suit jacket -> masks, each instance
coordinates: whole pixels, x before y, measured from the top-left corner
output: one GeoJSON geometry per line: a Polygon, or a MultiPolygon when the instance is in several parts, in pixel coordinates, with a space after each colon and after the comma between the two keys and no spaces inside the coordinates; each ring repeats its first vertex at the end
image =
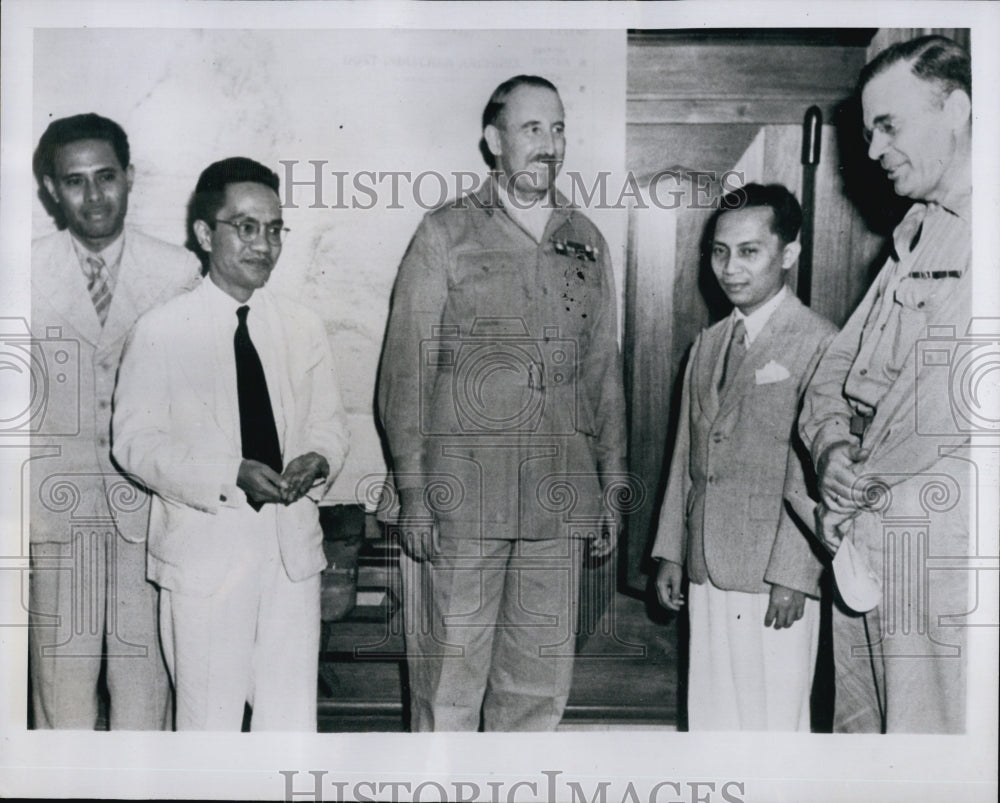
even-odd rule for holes
{"type": "MultiPolygon", "coordinates": [[[[233,343],[213,337],[210,294],[221,292],[206,279],[202,286],[148,313],[139,320],[124,352],[115,398],[113,425],[115,459],[154,492],[148,547],[148,577],[161,586],[185,594],[210,595],[217,590],[229,566],[239,560],[246,535],[243,525],[234,528],[236,510],[247,507],[246,495],[235,484],[242,454],[233,343]]],[[[341,470],[348,448],[346,421],[324,324],[312,311],[287,298],[260,289],[251,298],[255,316],[264,316],[280,369],[269,395],[280,400],[283,423],[278,432],[284,463],[313,450],[326,458],[331,469],[323,487],[310,493],[318,499],[341,470]]],[[[326,565],[316,502],[307,496],[290,505],[276,505],[279,548],[286,574],[297,582],[321,571],[326,565]]]]}
{"type": "Polygon", "coordinates": [[[32,443],[37,455],[30,464],[31,484],[30,538],[32,542],[67,542],[72,538],[72,521],[98,519],[132,541],[144,540],[148,516],[148,496],[126,480],[110,460],[111,403],[116,371],[126,336],[140,314],[199,283],[199,261],[188,251],[127,227],[116,284],[105,324],[101,328],[68,230],[37,239],[32,245],[32,298],[31,325],[39,374],[39,416],[32,424],[32,443]]]}
{"type": "Polygon", "coordinates": [[[764,593],[775,583],[815,595],[822,566],[809,545],[808,535],[784,507],[783,493],[806,495],[803,464],[792,443],[802,391],[836,328],[789,293],[754,340],[737,372],[720,397],[717,390],[723,354],[731,330],[728,318],[701,333],[693,345],[684,379],[679,428],[652,556],[686,564],[690,578],[695,583],[711,582],[722,589],[764,593]]]}

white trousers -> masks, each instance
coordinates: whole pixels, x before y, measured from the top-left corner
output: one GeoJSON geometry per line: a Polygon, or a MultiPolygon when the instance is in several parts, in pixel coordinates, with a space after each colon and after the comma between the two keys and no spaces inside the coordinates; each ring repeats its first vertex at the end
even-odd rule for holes
{"type": "Polygon", "coordinates": [[[722,590],[708,582],[689,585],[690,663],[688,687],[688,722],[690,731],[733,730],[810,731],[810,694],[818,647],[819,623],[818,600],[807,598],[803,617],[789,628],[778,630],[763,627],[770,594],[722,590]]]}
{"type": "Polygon", "coordinates": [[[289,580],[279,555],[273,505],[265,505],[259,514],[247,508],[248,516],[268,517],[246,528],[246,550],[239,562],[230,567],[219,591],[206,598],[160,590],[160,625],[165,657],[175,689],[177,730],[240,731],[246,702],[253,707],[251,731],[283,730],[315,732],[317,720],[317,686],[320,631],[320,574],[299,582],[289,580]]]}

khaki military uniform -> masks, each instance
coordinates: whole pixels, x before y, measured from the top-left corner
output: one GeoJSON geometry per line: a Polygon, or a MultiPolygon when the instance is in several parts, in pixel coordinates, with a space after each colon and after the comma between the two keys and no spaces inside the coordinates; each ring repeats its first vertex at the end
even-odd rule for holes
{"type": "Polygon", "coordinates": [[[379,382],[379,407],[388,438],[397,488],[423,488],[441,531],[438,551],[430,562],[418,565],[403,560],[413,729],[476,729],[482,705],[487,729],[549,729],[558,724],[570,687],[581,540],[597,531],[601,515],[624,478],[624,403],[611,262],[603,236],[585,216],[558,197],[540,243],[535,241],[506,211],[494,180],[479,190],[425,216],[406,253],[396,281],[379,382]]]}
{"type": "Polygon", "coordinates": [[[971,312],[971,252],[970,197],[967,193],[940,204],[915,203],[894,232],[894,252],[874,284],[826,352],[805,395],[800,422],[801,433],[816,462],[835,441],[851,441],[871,453],[861,465],[854,499],[865,504],[851,519],[833,524],[836,514],[821,514],[822,530],[836,530],[850,546],[841,548],[833,568],[843,599],[853,599],[856,579],[869,579],[882,586],[881,602],[869,610],[852,611],[838,605],[834,612],[836,680],[835,731],[961,733],[965,720],[966,646],[964,617],[968,608],[970,509],[977,503],[971,452],[966,448],[977,421],[968,415],[971,398],[964,384],[975,372],[976,342],[971,312]],[[860,556],[853,565],[841,561],[848,553],[860,556]]]}

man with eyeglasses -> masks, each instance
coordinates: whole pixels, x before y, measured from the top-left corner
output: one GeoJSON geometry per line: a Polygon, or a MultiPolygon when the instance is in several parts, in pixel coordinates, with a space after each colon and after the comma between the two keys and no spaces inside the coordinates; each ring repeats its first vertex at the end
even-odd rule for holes
{"type": "Polygon", "coordinates": [[[100,717],[99,679],[103,670],[109,699],[108,726],[114,730],[158,730],[169,726],[170,688],[156,630],[156,590],[145,578],[145,546],[149,511],[148,496],[112,465],[110,445],[111,401],[117,367],[126,336],[140,314],[199,282],[198,260],[181,247],[151,237],[125,223],[134,176],[127,134],[117,122],[91,112],[53,120],[40,138],[32,161],[40,199],[60,229],[32,244],[31,324],[48,370],[31,444],[38,448],[30,463],[30,519],[29,641],[33,726],[37,728],[94,729],[100,717]]]}
{"type": "Polygon", "coordinates": [[[870,159],[878,160],[898,195],[915,201],[893,233],[892,254],[867,295],[826,352],[805,395],[799,429],[814,459],[821,495],[817,524],[823,541],[831,553],[839,593],[850,610],[835,607],[833,628],[836,672],[835,731],[847,732],[957,733],[965,728],[966,642],[962,616],[968,612],[969,513],[976,489],[969,476],[969,424],[956,417],[962,359],[969,351],[971,312],[971,72],[968,52],[947,37],[928,36],[892,45],[865,67],[858,82],[870,159]],[[945,571],[929,569],[926,560],[950,563],[945,571]]]}
{"type": "Polygon", "coordinates": [[[315,731],[320,617],[320,572],[326,567],[317,504],[343,465],[349,437],[324,324],[314,312],[265,288],[280,254],[285,232],[278,195],[278,175],[250,159],[235,157],[211,164],[200,176],[189,209],[192,232],[208,272],[201,286],[140,318],[126,348],[115,393],[114,456],[155,493],[149,539],[149,576],[160,588],[160,633],[176,696],[176,729],[240,731],[246,703],[252,707],[251,730],[315,731]]]}

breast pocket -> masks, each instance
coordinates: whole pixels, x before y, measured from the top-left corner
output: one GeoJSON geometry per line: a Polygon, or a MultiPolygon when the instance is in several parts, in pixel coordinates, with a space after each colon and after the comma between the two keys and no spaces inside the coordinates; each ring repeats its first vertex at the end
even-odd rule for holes
{"type": "Polygon", "coordinates": [[[498,334],[518,335],[527,331],[526,323],[521,314],[527,301],[524,277],[524,259],[509,251],[479,251],[458,255],[454,282],[449,295],[449,301],[456,317],[466,320],[475,319],[500,319],[506,322],[504,326],[489,325],[490,329],[499,329],[498,334]],[[522,324],[519,328],[515,320],[520,320],[522,324]]]}

